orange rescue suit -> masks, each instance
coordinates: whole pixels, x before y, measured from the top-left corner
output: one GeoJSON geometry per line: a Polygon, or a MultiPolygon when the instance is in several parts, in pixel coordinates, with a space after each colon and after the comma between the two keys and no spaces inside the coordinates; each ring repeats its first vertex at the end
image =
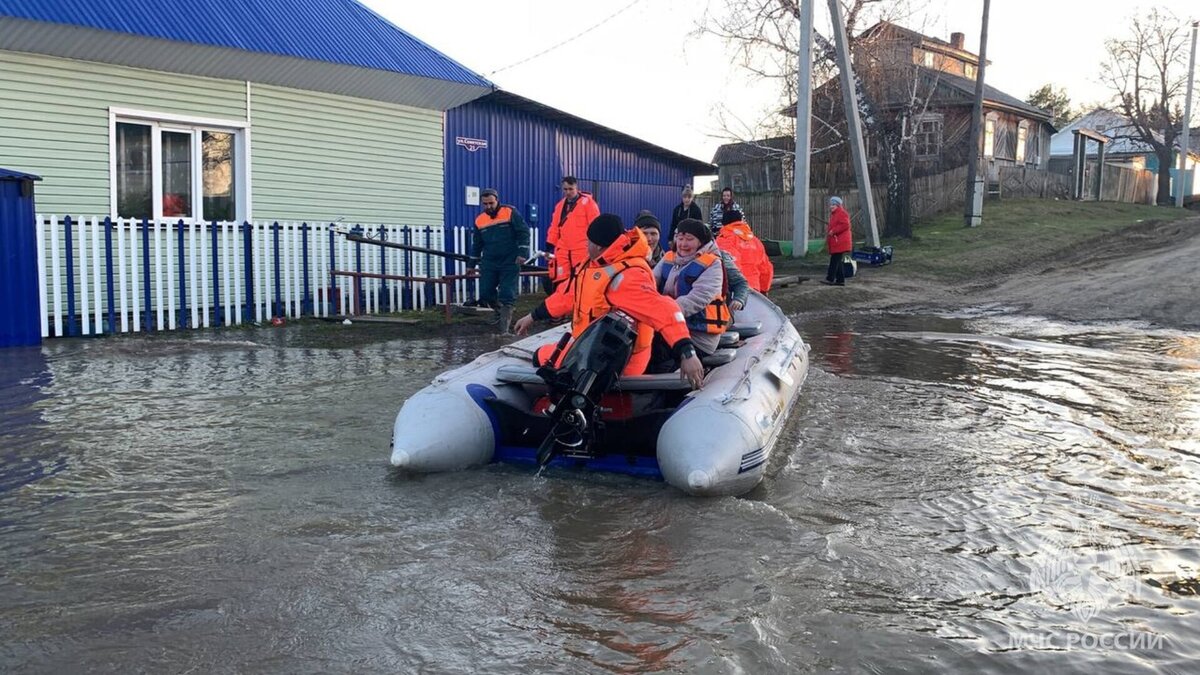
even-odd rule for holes
{"type": "Polygon", "coordinates": [[[747,223],[743,221],[737,221],[723,226],[715,240],[719,248],[730,254],[752,288],[762,293],[767,293],[770,289],[774,274],[774,269],[762,243],[754,234],[747,223]]]}
{"type": "Polygon", "coordinates": [[[554,247],[555,257],[549,266],[549,279],[556,283],[569,279],[574,268],[587,260],[587,228],[594,219],[600,215],[599,205],[590,194],[580,192],[575,202],[569,209],[564,220],[563,211],[568,208],[565,198],[558,201],[554,209],[545,241],[554,247]]]}
{"type": "MultiPolygon", "coordinates": [[[[598,257],[578,267],[576,273],[569,283],[561,284],[556,291],[542,303],[547,314],[556,318],[572,313],[572,339],[576,338],[593,322],[615,308],[631,316],[636,322],[637,336],[631,357],[621,374],[628,375],[643,374],[649,362],[653,336],[656,331],[661,333],[667,344],[673,346],[683,339],[689,339],[689,333],[681,311],[673,299],[658,293],[652,272],[645,258],[650,249],[639,228],[632,228],[624,233],[598,257]]],[[[544,361],[555,345],[549,344],[539,350],[539,360],[544,361]]]]}

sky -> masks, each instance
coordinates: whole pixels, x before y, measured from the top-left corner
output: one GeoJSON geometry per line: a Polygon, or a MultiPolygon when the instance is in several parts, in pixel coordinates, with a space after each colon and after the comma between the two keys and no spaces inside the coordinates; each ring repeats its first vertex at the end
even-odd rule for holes
{"type": "MultiPolygon", "coordinates": [[[[409,0],[359,0],[391,22],[504,89],[697,159],[710,162],[718,146],[731,140],[731,133],[742,134],[773,107],[775,92],[736,65],[733,50],[716,37],[697,30],[707,17],[723,11],[726,0],[605,0],[589,3],[566,3],[544,0],[447,0],[419,4],[409,0]]],[[[1109,97],[1098,78],[1104,57],[1104,39],[1123,36],[1130,16],[1155,7],[1172,12],[1184,26],[1200,16],[1200,1],[1121,2],[1119,10],[1098,11],[1096,0],[998,0],[990,5],[987,84],[1023,99],[1046,82],[1065,88],[1073,103],[1103,103],[1109,97]]],[[[900,24],[946,41],[952,31],[966,33],[966,49],[978,52],[983,0],[909,0],[914,13],[900,24]]],[[[815,26],[821,34],[831,37],[827,2],[815,1],[815,26]]]]}

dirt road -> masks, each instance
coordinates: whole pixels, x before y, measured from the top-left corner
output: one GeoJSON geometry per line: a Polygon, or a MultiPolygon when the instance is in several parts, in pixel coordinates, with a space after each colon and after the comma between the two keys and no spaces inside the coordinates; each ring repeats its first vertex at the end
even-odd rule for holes
{"type": "Polygon", "coordinates": [[[865,269],[845,289],[822,286],[815,277],[795,288],[779,290],[771,296],[788,312],[843,307],[888,309],[927,308],[951,309],[997,302],[1025,313],[1081,321],[1132,320],[1185,329],[1200,329],[1200,216],[1170,222],[1150,221],[1090,240],[1072,248],[1035,257],[1021,268],[984,276],[961,285],[950,285],[941,280],[906,277],[902,274],[902,258],[892,267],[865,269]]]}

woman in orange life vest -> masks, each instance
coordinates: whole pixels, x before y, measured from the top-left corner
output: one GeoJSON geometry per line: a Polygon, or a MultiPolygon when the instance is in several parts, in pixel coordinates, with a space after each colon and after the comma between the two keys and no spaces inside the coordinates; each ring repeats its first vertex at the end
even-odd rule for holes
{"type": "Polygon", "coordinates": [[[714,240],[718,247],[732,256],[737,266],[746,277],[751,287],[765,295],[770,289],[774,274],[774,269],[762,243],[754,234],[749,225],[744,220],[740,211],[733,210],[725,212],[723,219],[723,226],[714,240]]]}
{"type": "MultiPolygon", "coordinates": [[[[688,380],[694,388],[700,388],[703,378],[703,366],[697,356],[680,308],[673,300],[658,293],[646,257],[649,249],[643,234],[636,227],[626,232],[620,218],[612,214],[602,214],[591,222],[587,230],[589,260],[578,268],[569,282],[562,284],[533,311],[516,322],[515,330],[518,335],[526,335],[535,320],[557,318],[572,312],[572,335],[575,339],[594,321],[616,308],[636,320],[637,337],[630,360],[622,372],[626,375],[643,374],[650,358],[650,345],[657,330],[680,363],[681,377],[688,380]]],[[[538,360],[543,363],[556,345],[548,344],[539,349],[538,360]]]]}
{"type": "Polygon", "coordinates": [[[730,319],[726,298],[728,294],[725,282],[721,255],[707,226],[697,219],[686,219],[677,224],[674,251],[667,252],[654,271],[655,279],[661,292],[674,298],[685,316],[691,338],[698,351],[706,355],[714,353],[730,319]]]}

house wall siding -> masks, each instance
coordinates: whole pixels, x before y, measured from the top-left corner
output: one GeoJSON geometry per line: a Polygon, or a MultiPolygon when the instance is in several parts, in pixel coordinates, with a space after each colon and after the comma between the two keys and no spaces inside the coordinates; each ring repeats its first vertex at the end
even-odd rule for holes
{"type": "Polygon", "coordinates": [[[271,220],[311,220],[418,225],[441,225],[443,221],[443,118],[441,112],[327,94],[251,84],[253,218],[271,220]]]}
{"type": "Polygon", "coordinates": [[[43,176],[36,188],[36,202],[39,212],[103,215],[110,211],[109,134],[109,107],[118,107],[176,114],[238,120],[245,119],[245,83],[180,75],[0,50],[0,156],[3,166],[43,176]]]}
{"type": "MultiPolygon", "coordinates": [[[[301,220],[441,225],[443,214],[443,113],[347,97],[251,84],[251,214],[254,219],[301,220]]],[[[45,179],[36,185],[38,212],[92,216],[110,213],[109,107],[236,121],[246,121],[246,82],[212,79],[0,50],[0,165],[39,175],[45,179]]]]}

